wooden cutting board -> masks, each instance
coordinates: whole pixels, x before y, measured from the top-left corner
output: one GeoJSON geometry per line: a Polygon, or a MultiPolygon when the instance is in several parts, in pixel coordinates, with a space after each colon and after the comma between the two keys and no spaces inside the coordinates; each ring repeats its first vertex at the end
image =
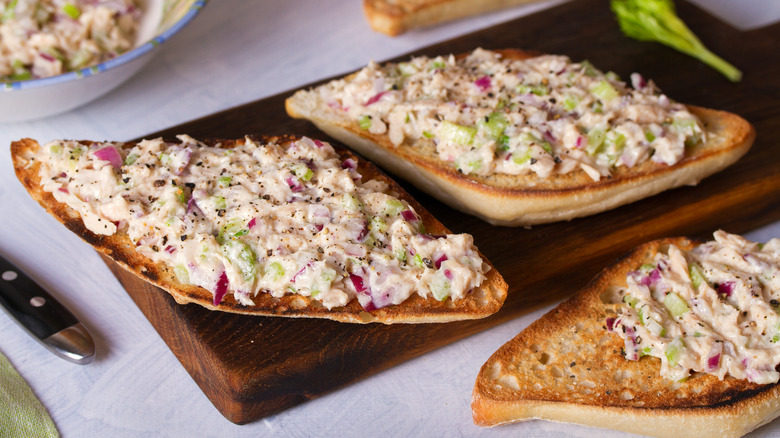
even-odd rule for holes
{"type": "MultiPolygon", "coordinates": [[[[754,123],[759,136],[751,151],[739,163],[693,187],[681,188],[602,214],[573,221],[529,228],[500,228],[457,212],[405,185],[412,195],[455,232],[468,232],[510,284],[510,294],[502,311],[488,319],[458,323],[423,325],[353,325],[324,321],[240,316],[209,311],[194,305],[179,306],[168,295],[107,262],[124,287],[198,385],[225,417],[236,423],[247,423],[290,407],[467,336],[489,328],[568,295],[585,285],[608,262],[643,241],[666,236],[682,235],[706,237],[719,227],[739,234],[780,219],[780,62],[777,58],[780,25],[743,33],[731,28],[688,3],[678,4],[679,14],[702,40],[745,72],[743,81],[735,85],[695,60],[657,44],[632,41],[621,35],[605,0],[581,0],[418,51],[430,55],[466,52],[478,46],[489,48],[522,48],[569,55],[574,60],[588,59],[604,70],[613,70],[626,79],[634,70],[654,79],[667,94],[680,101],[736,112],[754,123]]],[[[327,138],[306,122],[293,120],[285,115],[283,101],[292,92],[287,92],[154,134],[169,137],[183,132],[201,138],[237,138],[250,133],[274,135],[288,133],[327,138]]]]}

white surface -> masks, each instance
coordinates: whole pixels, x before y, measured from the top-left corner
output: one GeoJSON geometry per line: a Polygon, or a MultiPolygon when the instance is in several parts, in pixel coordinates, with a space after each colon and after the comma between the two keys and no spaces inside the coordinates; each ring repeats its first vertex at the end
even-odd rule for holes
{"type": "MultiPolygon", "coordinates": [[[[542,5],[533,5],[413,33],[393,39],[372,32],[366,24],[358,0],[301,0],[279,1],[212,0],[198,18],[168,44],[146,69],[116,90],[77,111],[31,123],[0,125],[0,252],[31,274],[72,309],[95,336],[99,353],[97,362],[83,367],[63,361],[40,346],[7,316],[0,312],[0,348],[32,386],[65,437],[326,436],[529,436],[625,436],[614,432],[537,421],[483,430],[473,425],[468,404],[477,370],[493,351],[542,314],[542,310],[471,337],[274,416],[241,427],[230,423],[213,407],[172,354],[93,250],[67,231],[30,199],[13,175],[8,150],[10,141],[28,136],[43,141],[58,138],[126,140],[362,66],[371,59],[382,60],[540,9],[542,5]]],[[[780,234],[780,223],[750,235],[761,241],[780,234]]],[[[778,420],[752,436],[780,435],[778,420]]],[[[533,47],[533,41],[517,41],[519,47],[533,47]]]]}

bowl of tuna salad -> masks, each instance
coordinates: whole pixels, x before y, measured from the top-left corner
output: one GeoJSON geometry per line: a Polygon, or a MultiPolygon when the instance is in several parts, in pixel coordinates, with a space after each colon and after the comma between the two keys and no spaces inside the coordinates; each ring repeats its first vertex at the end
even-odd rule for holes
{"type": "Polygon", "coordinates": [[[42,118],[76,108],[108,92],[134,75],[157,53],[160,46],[187,25],[205,5],[206,0],[0,0],[0,122],[13,122],[42,118]]]}

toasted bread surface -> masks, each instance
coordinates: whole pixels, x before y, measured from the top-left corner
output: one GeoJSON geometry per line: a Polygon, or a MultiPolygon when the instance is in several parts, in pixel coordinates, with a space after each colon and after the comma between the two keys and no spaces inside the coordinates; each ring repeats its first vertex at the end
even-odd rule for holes
{"type": "Polygon", "coordinates": [[[691,249],[695,244],[687,238],[657,240],[641,246],[597,276],[585,289],[536,321],[494,353],[480,370],[473,390],[472,409],[474,422],[482,427],[533,419],[540,419],[613,429],[645,435],[664,437],[739,437],[780,415],[780,388],[778,384],[760,385],[728,377],[723,380],[708,374],[695,374],[680,383],[660,377],[660,359],[648,356],[636,361],[628,361],[622,356],[623,340],[606,329],[606,318],[615,315],[614,288],[626,286],[626,274],[643,263],[652,261],[655,254],[673,244],[682,249],[691,249]]]}
{"type": "MultiPolygon", "coordinates": [[[[453,165],[439,158],[434,142],[425,138],[411,143],[408,139],[395,147],[387,136],[372,134],[360,128],[357,123],[346,119],[319,99],[317,93],[301,89],[286,101],[286,109],[290,116],[309,120],[330,136],[344,143],[394,174],[409,181],[422,190],[455,208],[481,218],[494,225],[522,226],[568,220],[601,212],[683,185],[694,185],[704,178],[731,165],[747,152],[755,139],[755,132],[751,124],[735,114],[693,106],[687,108],[703,122],[708,140],[705,144],[700,143],[690,148],[682,160],[671,166],[648,160],[632,168],[618,167],[610,177],[595,181],[582,170],[542,178],[533,173],[517,175],[502,174],[480,175],[459,173],[453,165]]],[[[498,51],[505,57],[512,59],[526,59],[538,53],[510,49],[498,51]]]]}
{"type": "Polygon", "coordinates": [[[449,21],[529,3],[536,0],[395,0],[363,0],[364,14],[374,30],[391,36],[396,36],[413,29],[429,26],[449,21]]]}
{"type": "MultiPolygon", "coordinates": [[[[491,268],[486,274],[486,280],[464,298],[454,302],[450,299],[440,301],[432,298],[425,299],[414,293],[401,304],[367,311],[354,299],[345,306],[327,309],[318,301],[302,295],[290,294],[277,298],[262,292],[252,298],[255,306],[246,306],[238,303],[230,293],[215,307],[212,292],[200,287],[180,283],[169,266],[154,263],[148,258],[135,251],[135,246],[126,234],[119,232],[109,236],[94,234],[86,228],[78,212],[55,200],[52,194],[42,189],[39,172],[41,164],[35,157],[41,146],[33,139],[23,139],[10,145],[14,168],[18,178],[30,194],[41,206],[69,229],[95,248],[132,273],[168,292],[180,304],[195,303],[212,310],[251,315],[324,318],[343,322],[360,323],[378,322],[385,323],[407,323],[440,322],[486,317],[498,311],[506,297],[508,287],[501,276],[485,257],[480,254],[483,259],[491,268]]],[[[358,161],[358,171],[367,179],[378,179],[387,183],[394,192],[413,206],[431,234],[446,234],[451,232],[413,199],[397,184],[371,164],[342,149],[336,149],[343,158],[352,158],[358,161]]],[[[210,145],[218,144],[225,148],[232,148],[244,140],[208,141],[210,145]]],[[[266,142],[275,141],[281,143],[293,141],[296,137],[266,137],[260,139],[266,142]]],[[[116,147],[132,148],[133,144],[126,143],[116,147]]],[[[82,141],[86,145],[92,142],[82,141]]]]}

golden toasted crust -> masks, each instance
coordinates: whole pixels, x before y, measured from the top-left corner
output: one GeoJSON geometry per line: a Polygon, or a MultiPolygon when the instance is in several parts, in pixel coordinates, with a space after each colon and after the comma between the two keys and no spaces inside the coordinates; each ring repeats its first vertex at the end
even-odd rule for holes
{"type": "Polygon", "coordinates": [[[583,290],[542,317],[496,351],[481,368],[473,390],[472,411],[475,424],[485,426],[535,419],[574,423],[660,437],[734,437],[741,436],[780,415],[780,385],[759,385],[728,377],[721,381],[713,375],[695,374],[683,382],[674,382],[660,377],[660,360],[647,356],[638,361],[628,361],[622,355],[623,339],[606,330],[606,318],[615,315],[614,288],[625,286],[626,273],[651,260],[658,251],[665,251],[672,242],[685,250],[695,245],[685,238],[657,240],[644,245],[606,269],[583,290]]]}
{"type": "MultiPolygon", "coordinates": [[[[278,299],[267,293],[260,293],[253,299],[255,306],[245,306],[237,302],[229,293],[217,307],[212,304],[212,293],[200,287],[178,283],[172,269],[153,262],[135,251],[135,246],[125,233],[117,233],[110,236],[96,235],[86,228],[77,212],[56,201],[51,194],[42,190],[40,183],[39,168],[41,163],[34,158],[40,147],[36,140],[24,139],[11,144],[12,161],[18,178],[33,198],[69,229],[95,248],[141,278],[169,292],[179,304],[195,303],[209,309],[242,314],[274,316],[326,318],[344,322],[361,323],[377,322],[388,323],[407,323],[442,322],[486,317],[498,311],[506,297],[508,287],[501,276],[483,255],[482,259],[492,268],[486,273],[486,280],[480,287],[468,293],[466,297],[454,302],[450,299],[441,302],[433,298],[425,299],[415,294],[399,305],[393,305],[367,312],[354,299],[347,306],[327,309],[320,302],[304,296],[288,294],[278,299]]],[[[358,170],[365,179],[379,179],[387,183],[393,191],[412,205],[421,218],[428,232],[435,234],[446,234],[450,231],[438,221],[397,184],[364,159],[358,161],[358,170]]],[[[273,141],[284,142],[293,141],[295,137],[273,137],[259,139],[264,142],[273,141]]],[[[212,141],[228,149],[243,140],[212,141]]],[[[358,158],[348,151],[337,149],[343,158],[358,158]]],[[[134,146],[128,143],[121,146],[128,147],[134,146]]]]}
{"type": "Polygon", "coordinates": [[[366,17],[374,30],[392,36],[396,36],[409,30],[494,11],[532,2],[537,0],[364,0],[363,4],[366,17]]]}
{"type": "MultiPolygon", "coordinates": [[[[695,185],[702,179],[732,164],[748,151],[755,138],[755,131],[747,121],[732,113],[692,106],[687,108],[702,120],[707,134],[708,142],[691,147],[684,159],[672,166],[656,163],[649,160],[632,168],[619,167],[610,177],[594,181],[582,170],[541,178],[534,174],[518,175],[497,174],[486,176],[460,174],[451,164],[440,159],[431,140],[425,139],[394,146],[386,136],[375,135],[360,129],[356,122],[346,120],[337,112],[318,100],[316,93],[301,90],[285,101],[289,116],[310,120],[323,131],[426,192],[453,207],[496,225],[521,226],[568,220],[601,212],[683,185],[695,185]]],[[[525,59],[537,54],[532,52],[509,49],[500,51],[504,56],[514,59],[525,59]]]]}

